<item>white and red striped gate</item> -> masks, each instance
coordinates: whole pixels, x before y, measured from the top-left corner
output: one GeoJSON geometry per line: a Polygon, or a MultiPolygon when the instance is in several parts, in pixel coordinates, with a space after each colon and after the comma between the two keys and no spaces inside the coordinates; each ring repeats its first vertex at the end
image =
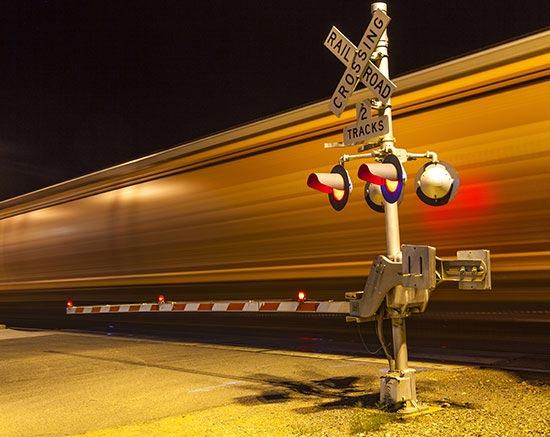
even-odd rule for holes
{"type": "Polygon", "coordinates": [[[176,302],[165,302],[163,297],[159,297],[159,301],[155,303],[147,303],[81,306],[74,305],[71,301],[67,302],[66,312],[68,315],[110,313],[162,312],[265,312],[296,313],[321,313],[350,314],[349,301],[310,301],[300,300],[296,301],[288,300],[242,301],[176,302]]]}

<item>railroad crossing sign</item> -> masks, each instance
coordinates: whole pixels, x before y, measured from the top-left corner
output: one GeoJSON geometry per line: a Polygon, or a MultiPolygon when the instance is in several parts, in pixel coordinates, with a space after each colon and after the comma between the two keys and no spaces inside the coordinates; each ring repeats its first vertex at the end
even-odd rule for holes
{"type": "Polygon", "coordinates": [[[329,109],[339,118],[345,107],[347,101],[355,89],[360,79],[371,91],[385,105],[396,87],[370,60],[378,43],[389,23],[390,19],[382,10],[377,9],[373,14],[370,22],[360,42],[357,47],[334,26],[331,30],[325,41],[324,45],[347,67],[329,102],[329,109]]]}
{"type": "Polygon", "coordinates": [[[379,117],[371,117],[371,110],[370,101],[367,100],[356,104],[357,122],[356,124],[346,126],[343,131],[344,135],[344,145],[353,145],[371,138],[383,135],[389,132],[389,120],[387,115],[383,115],[379,117]]]}

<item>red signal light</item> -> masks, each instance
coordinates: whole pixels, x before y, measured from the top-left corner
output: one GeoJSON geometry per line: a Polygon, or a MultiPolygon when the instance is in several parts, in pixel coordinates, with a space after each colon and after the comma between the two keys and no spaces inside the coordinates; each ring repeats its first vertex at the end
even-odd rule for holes
{"type": "Polygon", "coordinates": [[[73,301],[69,300],[68,302],[67,300],[66,307],[68,308],[72,308],[74,306],[73,301]]]}
{"type": "Polygon", "coordinates": [[[302,290],[301,289],[298,293],[298,299],[300,302],[304,302],[306,299],[306,292],[302,290]]]}
{"type": "Polygon", "coordinates": [[[158,302],[159,304],[163,304],[165,303],[165,299],[164,294],[163,296],[162,294],[158,296],[158,302]]]}
{"type": "Polygon", "coordinates": [[[346,204],[353,187],[348,173],[342,165],[337,165],[332,168],[331,173],[314,173],[310,174],[307,181],[307,185],[311,188],[327,194],[331,205],[336,211],[342,210],[346,204]]]}
{"type": "Polygon", "coordinates": [[[398,176],[396,167],[390,164],[390,165],[383,163],[376,163],[374,164],[362,164],[358,171],[358,177],[363,180],[378,185],[384,185],[387,179],[397,181],[398,176]]]}
{"type": "Polygon", "coordinates": [[[402,166],[397,156],[390,154],[384,159],[383,163],[367,164],[362,164],[359,169],[358,174],[359,178],[373,184],[380,186],[382,195],[386,202],[393,203],[400,201],[403,194],[403,188],[406,175],[402,166]]]}

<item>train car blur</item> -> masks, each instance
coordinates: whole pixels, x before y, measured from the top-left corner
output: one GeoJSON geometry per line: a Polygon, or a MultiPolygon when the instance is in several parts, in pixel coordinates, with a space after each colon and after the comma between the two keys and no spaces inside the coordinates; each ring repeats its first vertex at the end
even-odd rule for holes
{"type": "MultiPolygon", "coordinates": [[[[0,203],[0,295],[20,300],[29,294],[109,290],[111,301],[124,300],[129,290],[170,287],[183,290],[177,298],[189,298],[194,290],[205,298],[235,298],[280,297],[305,283],[323,298],[341,299],[348,286],[362,289],[372,258],[385,252],[384,216],[367,208],[359,183],[344,211],[334,212],[324,197],[306,187],[308,173],[329,170],[337,161],[343,149],[323,150],[323,143],[342,141],[342,127],[355,122],[355,102],[371,97],[367,90],[358,91],[339,120],[329,113],[326,101],[260,121],[0,203]]],[[[510,282],[547,284],[550,277],[550,187],[548,181],[550,138],[550,32],[544,32],[395,79],[398,88],[392,99],[396,145],[418,154],[430,150],[457,169],[462,182],[454,202],[435,208],[421,203],[413,191],[414,174],[424,162],[407,163],[408,182],[400,209],[401,243],[426,244],[436,247],[438,256],[454,256],[459,249],[490,249],[495,290],[510,282]]],[[[356,175],[359,161],[346,165],[351,175],[356,175]]]]}

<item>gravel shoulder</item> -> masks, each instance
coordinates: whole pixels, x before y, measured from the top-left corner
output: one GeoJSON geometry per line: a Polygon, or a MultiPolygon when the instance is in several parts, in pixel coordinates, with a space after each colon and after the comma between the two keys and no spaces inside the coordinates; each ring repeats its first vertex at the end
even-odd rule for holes
{"type": "Polygon", "coordinates": [[[361,387],[362,396],[357,396],[357,386],[350,396],[335,387],[329,387],[321,394],[304,394],[289,388],[262,398],[254,397],[217,408],[197,412],[190,415],[169,417],[153,422],[91,432],[83,435],[88,437],[107,436],[260,436],[350,436],[395,437],[432,436],[459,437],[476,436],[491,437],[550,436],[550,382],[548,373],[523,375],[516,372],[465,367],[455,371],[429,370],[417,373],[417,398],[424,404],[432,407],[429,413],[408,416],[382,411],[378,406],[379,388],[377,384],[361,387]]]}

